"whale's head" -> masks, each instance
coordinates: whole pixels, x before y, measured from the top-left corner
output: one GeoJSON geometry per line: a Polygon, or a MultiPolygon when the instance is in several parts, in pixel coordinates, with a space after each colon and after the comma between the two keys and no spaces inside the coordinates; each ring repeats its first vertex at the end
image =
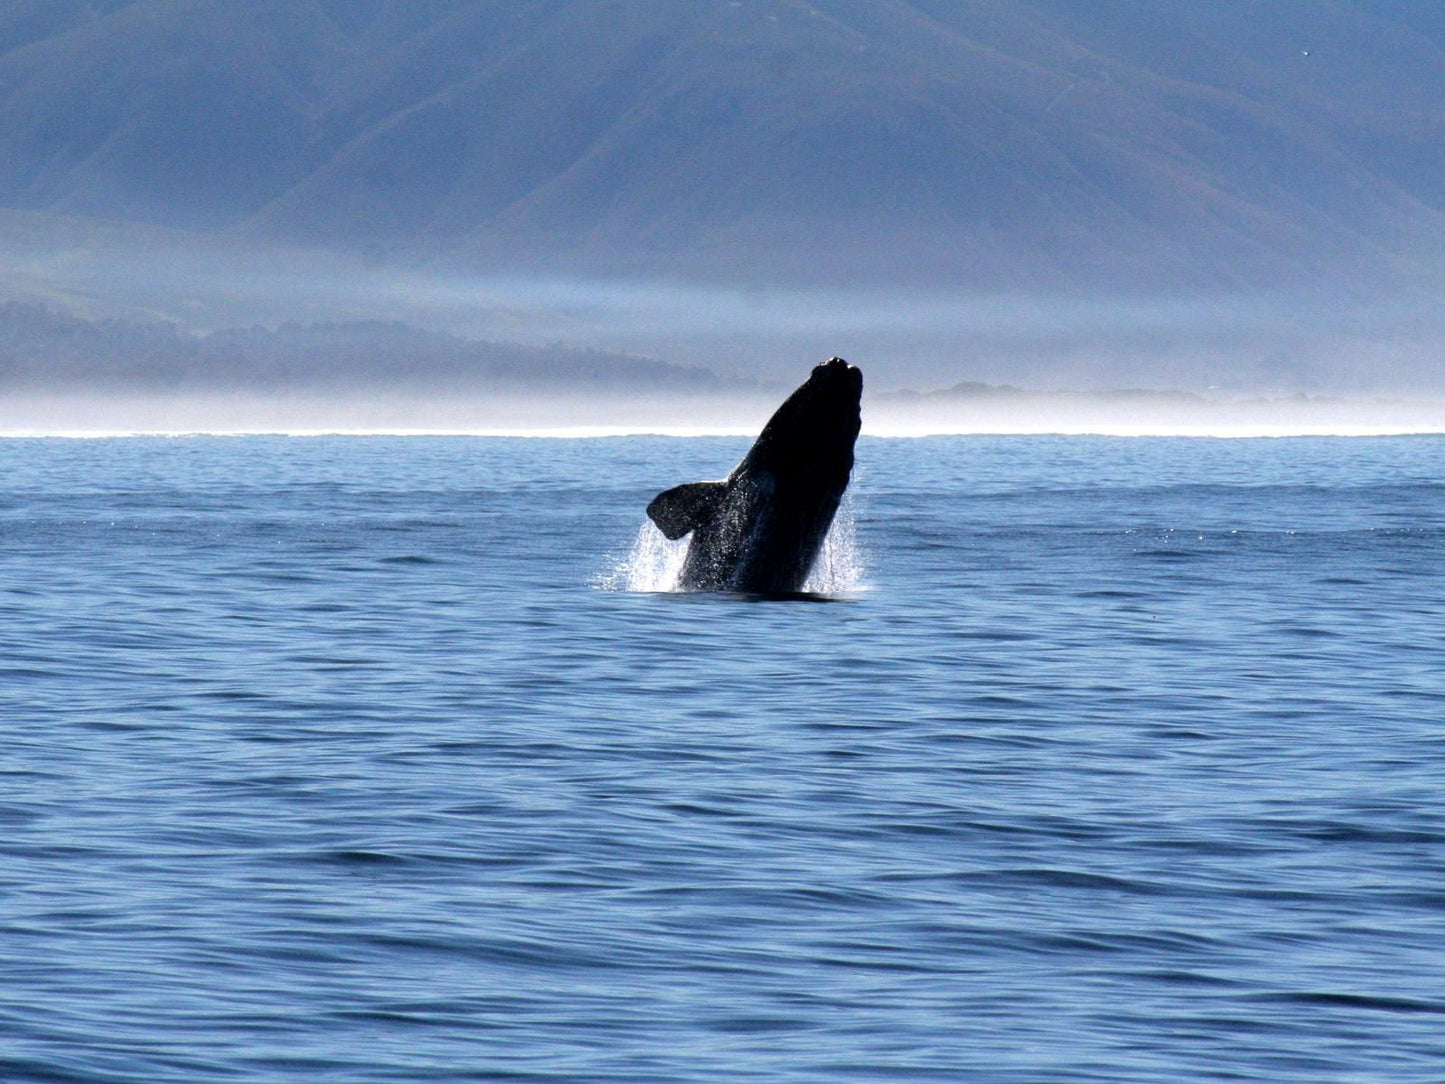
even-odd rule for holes
{"type": "Polygon", "coordinates": [[[814,367],[806,381],[781,405],[767,424],[743,465],[766,465],[775,472],[794,472],[806,475],[828,475],[840,473],[845,482],[853,461],[853,447],[860,429],[861,371],[840,358],[834,357],[814,367]]]}
{"type": "Polygon", "coordinates": [[[797,405],[797,416],[794,423],[817,438],[845,440],[850,449],[859,431],[862,382],[861,370],[838,357],[833,357],[813,368],[808,379],[788,401],[797,405]]]}
{"type": "Polygon", "coordinates": [[[814,367],[805,386],[815,388],[817,394],[839,396],[857,403],[861,397],[862,385],[862,375],[860,369],[835,356],[814,367]]]}

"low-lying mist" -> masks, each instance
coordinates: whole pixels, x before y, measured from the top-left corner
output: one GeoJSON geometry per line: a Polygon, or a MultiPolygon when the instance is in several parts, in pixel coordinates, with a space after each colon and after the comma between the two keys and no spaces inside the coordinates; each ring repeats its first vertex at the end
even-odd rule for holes
{"type": "Polygon", "coordinates": [[[1445,429],[1436,400],[1445,397],[1445,311],[1432,288],[1380,297],[1323,287],[1313,296],[1097,296],[907,288],[582,280],[390,266],[311,251],[255,249],[238,242],[126,231],[72,220],[61,237],[49,226],[0,250],[0,300],[18,302],[113,333],[171,341],[164,350],[122,349],[72,338],[63,363],[8,336],[0,360],[4,430],[414,430],[749,431],[816,362],[836,353],[862,367],[867,383],[865,425],[876,432],[1081,431],[1409,431],[1445,429]]]}
{"type": "MultiPolygon", "coordinates": [[[[557,395],[510,392],[496,396],[477,392],[448,396],[371,389],[365,394],[311,389],[269,394],[250,390],[95,394],[82,392],[13,394],[0,398],[0,436],[92,436],[146,434],[448,434],[582,437],[638,434],[755,436],[783,396],[763,393],[557,395]]],[[[1374,435],[1445,432],[1445,400],[1299,396],[1246,398],[1155,393],[1044,393],[986,386],[988,390],[928,395],[864,393],[863,433],[876,438],[962,434],[1060,434],[1217,436],[1374,435]]]]}

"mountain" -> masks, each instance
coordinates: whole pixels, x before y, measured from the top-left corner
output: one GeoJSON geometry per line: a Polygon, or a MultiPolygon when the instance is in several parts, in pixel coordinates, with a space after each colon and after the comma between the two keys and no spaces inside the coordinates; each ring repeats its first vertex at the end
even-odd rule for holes
{"type": "Polygon", "coordinates": [[[445,266],[755,282],[939,281],[993,289],[1230,289],[1337,281],[1412,283],[1441,268],[1445,244],[1445,7],[1402,0],[1212,0],[458,0],[12,0],[0,4],[0,208],[154,224],[445,266]]]}

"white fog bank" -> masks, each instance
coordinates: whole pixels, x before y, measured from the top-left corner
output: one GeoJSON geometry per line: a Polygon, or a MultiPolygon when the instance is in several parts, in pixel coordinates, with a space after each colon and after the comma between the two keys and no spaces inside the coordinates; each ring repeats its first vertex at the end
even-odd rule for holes
{"type": "MultiPolygon", "coordinates": [[[[568,400],[552,396],[450,396],[302,394],[282,396],[251,393],[231,394],[141,395],[16,395],[0,401],[0,437],[105,436],[144,434],[450,434],[584,437],[640,434],[753,436],[760,430],[785,393],[698,397],[601,396],[568,400]]],[[[1099,394],[974,389],[966,392],[925,395],[865,394],[863,433],[874,436],[917,436],[959,434],[1088,434],[1134,436],[1276,437],[1318,435],[1354,436],[1445,433],[1445,399],[1278,397],[1207,398],[1190,394],[1119,392],[1099,394]]]]}
{"type": "Polygon", "coordinates": [[[1119,387],[1217,389],[1234,395],[1307,393],[1351,396],[1445,397],[1445,275],[1421,279],[1412,293],[1383,289],[1369,295],[1321,282],[1310,294],[1153,293],[1144,281],[1134,295],[962,290],[942,281],[926,286],[805,287],[743,281],[727,284],[457,273],[438,268],[390,266],[314,251],[256,248],[232,241],[137,236],[85,223],[59,234],[53,224],[19,240],[14,212],[0,216],[0,299],[42,304],[90,320],[161,321],[187,333],[356,321],[395,321],[424,332],[530,347],[604,351],[707,369],[725,379],[795,383],[816,363],[835,353],[864,368],[871,390],[946,388],[959,381],[1095,390],[1119,387]]]}

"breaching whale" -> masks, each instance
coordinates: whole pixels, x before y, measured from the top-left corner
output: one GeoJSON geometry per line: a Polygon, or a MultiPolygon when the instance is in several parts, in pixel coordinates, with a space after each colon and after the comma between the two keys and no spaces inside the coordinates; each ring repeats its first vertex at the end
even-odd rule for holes
{"type": "Polygon", "coordinates": [[[675,540],[691,533],[692,537],[677,585],[683,591],[726,591],[767,595],[800,593],[818,555],[849,480],[860,423],[861,371],[835,356],[814,368],[807,381],[791,394],[769,420],[748,453],[725,480],[687,483],[662,492],[647,506],[647,514],[667,538],[675,540]]]}

